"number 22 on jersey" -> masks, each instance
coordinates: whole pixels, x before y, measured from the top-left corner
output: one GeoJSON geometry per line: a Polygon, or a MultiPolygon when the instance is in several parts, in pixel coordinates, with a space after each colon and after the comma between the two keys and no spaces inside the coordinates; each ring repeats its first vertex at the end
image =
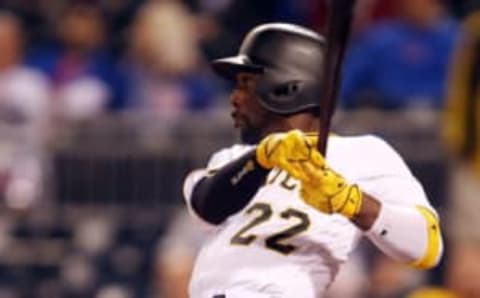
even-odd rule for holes
{"type": "Polygon", "coordinates": [[[286,209],[278,214],[274,214],[271,206],[267,203],[257,202],[246,210],[246,214],[251,216],[253,218],[245,225],[231,238],[230,243],[232,244],[248,246],[257,239],[257,235],[251,232],[252,229],[257,226],[272,220],[274,216],[279,216],[281,219],[293,223],[285,229],[274,232],[269,236],[265,238],[264,244],[266,248],[271,249],[282,254],[287,255],[298,249],[295,245],[288,243],[288,239],[289,239],[307,230],[310,225],[310,220],[307,214],[301,211],[291,208],[286,209]]]}

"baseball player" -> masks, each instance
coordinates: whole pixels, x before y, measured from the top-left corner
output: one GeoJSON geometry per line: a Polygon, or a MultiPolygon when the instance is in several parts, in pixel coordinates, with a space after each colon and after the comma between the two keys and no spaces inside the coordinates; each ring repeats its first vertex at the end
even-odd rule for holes
{"type": "Polygon", "coordinates": [[[347,260],[361,238],[365,236],[386,254],[397,260],[419,268],[430,268],[438,264],[443,248],[437,213],[430,204],[421,185],[411,173],[402,159],[384,140],[371,135],[348,137],[329,135],[328,151],[324,157],[315,149],[317,140],[319,83],[325,46],[325,40],[313,31],[294,25],[274,23],[257,26],[245,38],[237,56],[215,60],[212,67],[218,74],[237,83],[231,95],[232,113],[236,128],[240,131],[242,142],[214,153],[206,168],[192,171],[185,180],[184,195],[191,213],[207,225],[211,232],[198,256],[190,283],[190,296],[196,298],[322,297],[343,263],[347,260]]]}

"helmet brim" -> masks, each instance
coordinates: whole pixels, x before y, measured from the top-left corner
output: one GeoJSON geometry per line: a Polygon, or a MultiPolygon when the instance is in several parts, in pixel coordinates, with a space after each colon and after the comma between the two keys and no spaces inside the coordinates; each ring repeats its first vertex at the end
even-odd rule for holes
{"type": "Polygon", "coordinates": [[[251,62],[246,56],[242,55],[223,58],[212,61],[211,65],[214,71],[220,76],[229,80],[236,80],[237,74],[242,73],[247,73],[262,74],[264,70],[263,66],[257,65],[251,62]]]}

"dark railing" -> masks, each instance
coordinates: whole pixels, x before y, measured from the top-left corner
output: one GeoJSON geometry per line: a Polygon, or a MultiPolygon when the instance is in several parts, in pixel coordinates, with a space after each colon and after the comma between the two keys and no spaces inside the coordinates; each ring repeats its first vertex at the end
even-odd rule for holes
{"type": "MultiPolygon", "coordinates": [[[[212,152],[231,143],[235,140],[229,119],[217,114],[198,116],[188,116],[176,122],[168,123],[141,121],[133,117],[109,118],[67,128],[63,133],[54,152],[54,170],[55,193],[59,201],[64,203],[73,202],[126,204],[157,204],[181,202],[181,192],[183,179],[189,170],[204,165],[212,152]]],[[[338,112],[334,122],[334,130],[340,134],[353,135],[366,133],[379,135],[392,144],[408,162],[412,169],[426,185],[427,190],[432,194],[432,200],[441,202],[445,192],[436,179],[444,180],[445,155],[442,148],[440,136],[441,120],[438,113],[427,110],[410,110],[402,112],[381,112],[373,110],[363,110],[355,112],[338,112]]]]}

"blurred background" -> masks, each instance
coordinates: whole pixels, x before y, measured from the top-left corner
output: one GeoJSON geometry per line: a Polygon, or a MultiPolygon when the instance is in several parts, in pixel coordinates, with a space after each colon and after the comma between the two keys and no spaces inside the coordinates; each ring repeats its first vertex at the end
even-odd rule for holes
{"type": "MultiPolygon", "coordinates": [[[[211,73],[208,60],[235,53],[244,34],[255,25],[270,21],[294,22],[323,32],[326,2],[314,0],[0,0],[0,298],[31,298],[81,297],[110,298],[150,297],[171,298],[186,297],[186,285],[194,258],[204,236],[185,212],[181,191],[183,179],[189,170],[203,166],[212,152],[235,141],[236,137],[230,122],[228,97],[231,86],[211,73]]],[[[395,297],[480,297],[480,71],[480,1],[443,0],[360,0],[357,8],[354,32],[345,63],[340,105],[334,120],[335,131],[340,134],[378,134],[392,143],[405,158],[418,178],[423,182],[431,201],[440,213],[446,237],[446,254],[439,268],[426,273],[414,270],[385,258],[368,243],[363,243],[342,271],[330,294],[332,298],[395,297]]]]}

